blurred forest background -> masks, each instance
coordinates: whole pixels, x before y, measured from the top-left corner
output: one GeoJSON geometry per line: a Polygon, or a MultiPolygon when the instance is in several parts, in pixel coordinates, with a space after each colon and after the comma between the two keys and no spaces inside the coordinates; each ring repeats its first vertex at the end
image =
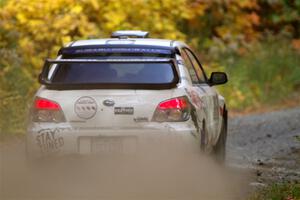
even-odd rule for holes
{"type": "Polygon", "coordinates": [[[133,0],[6,0],[0,0],[0,136],[22,134],[25,126],[27,109],[32,97],[38,86],[37,78],[45,58],[50,57],[54,58],[59,48],[73,40],[109,37],[111,32],[117,30],[145,30],[150,32],[150,36],[162,38],[182,40],[191,45],[197,52],[207,71],[225,71],[229,74],[230,82],[224,86],[220,86],[219,90],[226,97],[230,110],[243,110],[263,107],[283,103],[290,99],[295,99],[299,101],[300,83],[300,0],[133,0]]]}

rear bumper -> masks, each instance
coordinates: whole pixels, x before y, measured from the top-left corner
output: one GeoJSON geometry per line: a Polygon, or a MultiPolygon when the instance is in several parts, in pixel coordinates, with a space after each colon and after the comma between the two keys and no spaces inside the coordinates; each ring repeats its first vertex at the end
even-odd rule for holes
{"type": "Polygon", "coordinates": [[[110,146],[121,146],[122,149],[117,150],[117,153],[136,153],[155,150],[160,151],[168,151],[176,149],[177,152],[180,146],[186,150],[193,147],[198,141],[195,128],[188,123],[184,122],[185,123],[150,123],[141,127],[127,128],[111,128],[89,127],[81,127],[73,128],[69,123],[58,124],[35,123],[28,129],[27,138],[27,152],[30,157],[42,157],[46,155],[68,155],[79,154],[83,155],[107,153],[116,153],[116,149],[112,150],[110,146]],[[105,142],[112,143],[106,146],[105,142]]]}

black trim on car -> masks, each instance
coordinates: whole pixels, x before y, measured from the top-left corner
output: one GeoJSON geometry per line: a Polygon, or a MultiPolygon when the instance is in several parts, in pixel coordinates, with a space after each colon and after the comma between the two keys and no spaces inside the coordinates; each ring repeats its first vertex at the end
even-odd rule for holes
{"type": "MultiPolygon", "coordinates": [[[[201,70],[204,76],[206,84],[207,82],[208,84],[208,78],[203,68],[203,67],[198,58],[195,54],[190,48],[186,47],[185,47],[181,50],[185,51],[189,51],[194,57],[196,61],[200,67],[201,70]]],[[[190,57],[188,55],[188,59],[189,58],[194,69],[196,71],[194,64],[192,62],[190,57]]],[[[199,79],[197,72],[196,74],[199,80],[199,84],[200,82],[200,77],[199,79]]]]}
{"type": "Polygon", "coordinates": [[[46,85],[46,88],[52,90],[82,90],[101,89],[126,89],[145,90],[162,90],[171,89],[175,87],[176,87],[177,83],[159,84],[125,84],[127,85],[121,84],[105,84],[101,83],[101,84],[62,84],[49,85],[46,85]]]}

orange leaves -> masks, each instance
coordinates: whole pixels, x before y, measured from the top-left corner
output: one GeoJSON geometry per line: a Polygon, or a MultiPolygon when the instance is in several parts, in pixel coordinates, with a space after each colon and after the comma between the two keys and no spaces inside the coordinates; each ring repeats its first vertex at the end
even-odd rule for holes
{"type": "Polygon", "coordinates": [[[191,17],[199,16],[203,16],[205,14],[205,10],[210,6],[208,4],[203,2],[204,1],[196,1],[194,2],[189,6],[190,10],[191,17]]]}
{"type": "Polygon", "coordinates": [[[231,2],[237,2],[240,8],[247,9],[258,9],[259,7],[257,4],[257,0],[236,0],[231,2]]]}
{"type": "Polygon", "coordinates": [[[252,12],[252,13],[248,15],[248,18],[252,24],[257,25],[261,24],[260,23],[260,19],[259,15],[254,12],[252,12]]]}
{"type": "Polygon", "coordinates": [[[299,51],[300,53],[300,39],[294,39],[293,41],[292,39],[292,44],[293,48],[299,51]]]}

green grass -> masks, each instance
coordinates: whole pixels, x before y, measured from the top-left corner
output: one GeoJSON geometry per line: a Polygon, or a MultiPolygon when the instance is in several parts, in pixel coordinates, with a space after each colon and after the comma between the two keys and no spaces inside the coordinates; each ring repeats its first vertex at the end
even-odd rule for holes
{"type": "Polygon", "coordinates": [[[300,52],[293,49],[292,48],[290,40],[281,39],[270,37],[249,47],[247,52],[242,55],[232,54],[225,54],[219,57],[215,62],[218,63],[216,69],[225,70],[229,76],[229,83],[219,88],[226,98],[230,108],[237,109],[243,109],[251,107],[258,107],[262,105],[273,105],[293,96],[293,93],[299,93],[300,83],[300,52]]]}
{"type": "Polygon", "coordinates": [[[284,183],[280,184],[274,184],[266,188],[260,190],[254,193],[249,199],[250,200],[300,200],[300,184],[292,183],[284,183]]]}
{"type": "Polygon", "coordinates": [[[3,59],[0,60],[0,139],[12,135],[12,136],[24,134],[26,125],[26,120],[28,105],[33,95],[36,88],[36,81],[28,72],[26,67],[22,63],[22,61],[18,55],[13,51],[5,50],[1,49],[0,55],[3,59]]]}

